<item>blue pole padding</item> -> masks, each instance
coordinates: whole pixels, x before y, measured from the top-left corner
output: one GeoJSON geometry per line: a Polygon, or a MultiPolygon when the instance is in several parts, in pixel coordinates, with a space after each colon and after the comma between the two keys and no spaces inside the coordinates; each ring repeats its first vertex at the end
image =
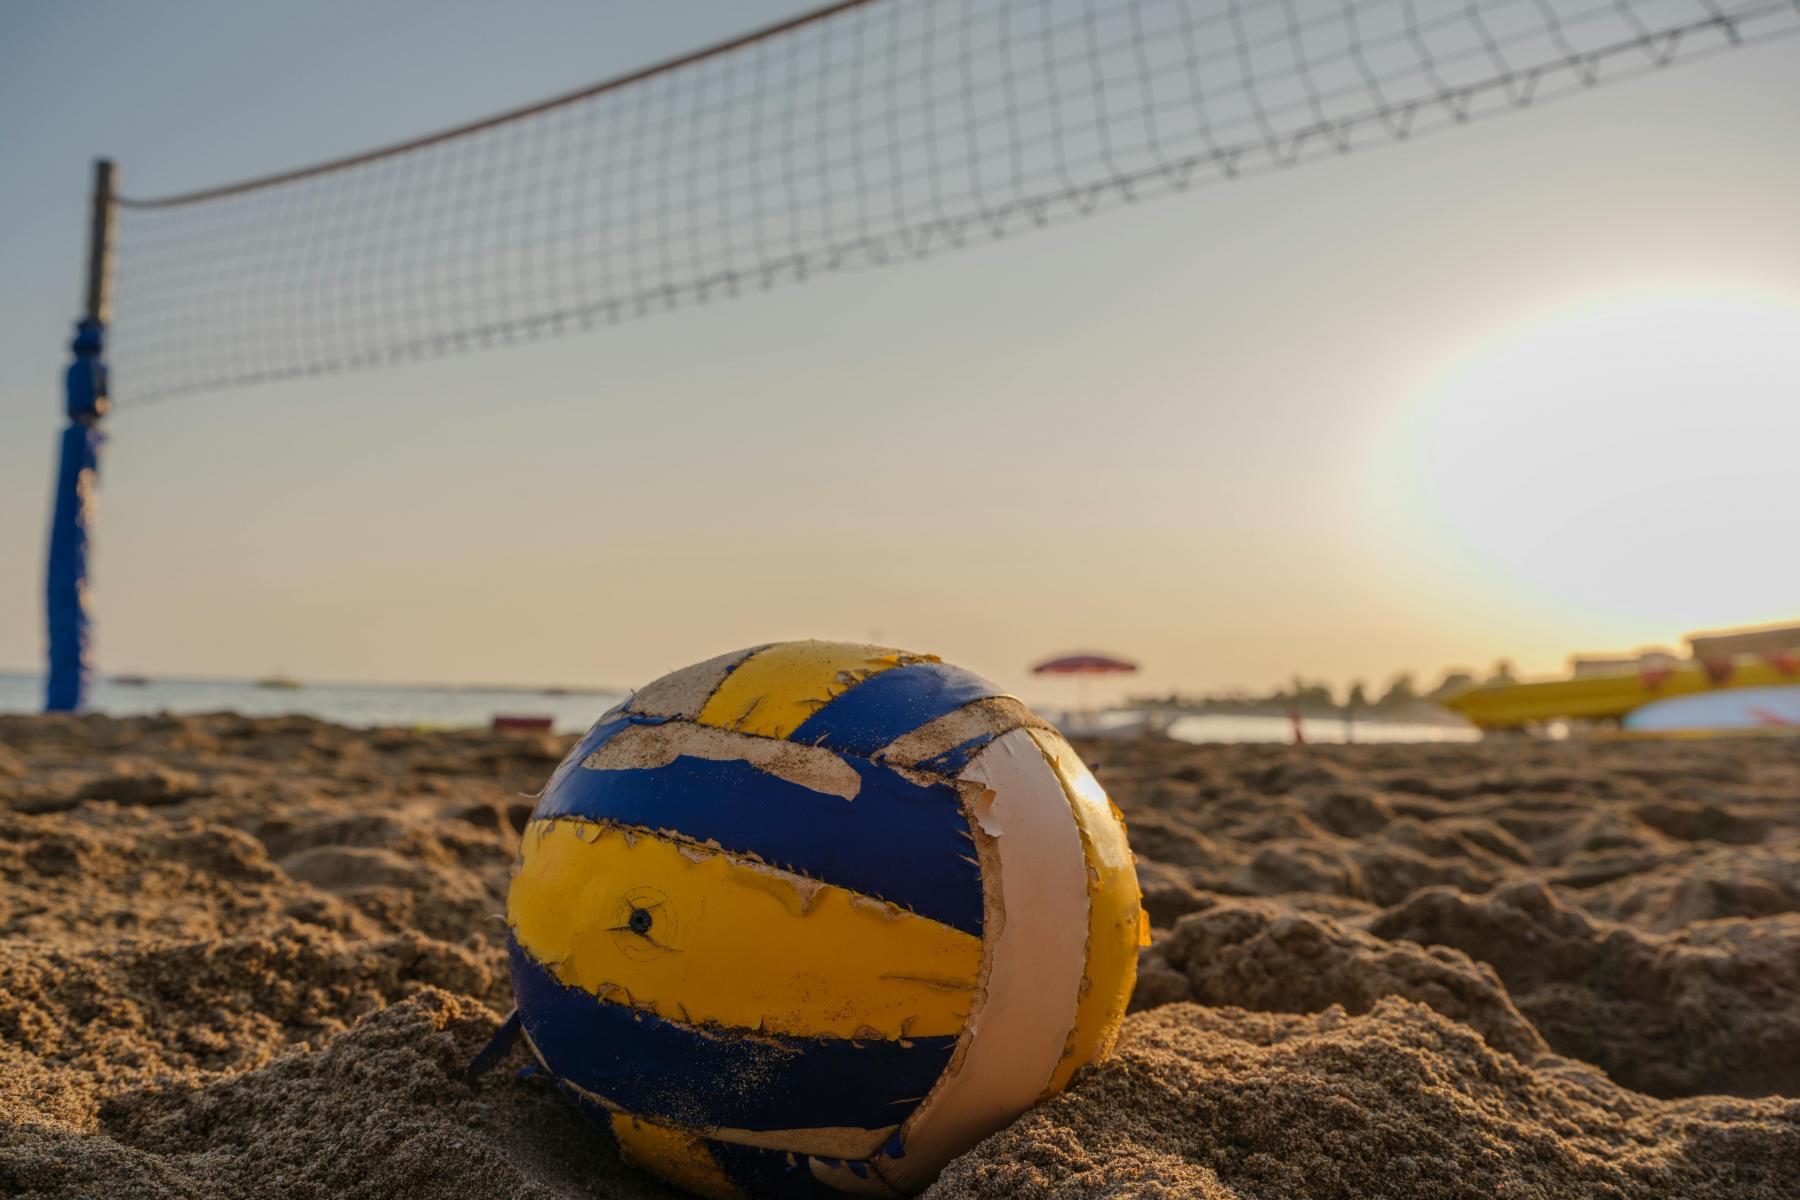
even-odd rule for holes
{"type": "Polygon", "coordinates": [[[86,608],[88,532],[96,511],[99,453],[104,437],[98,425],[107,408],[107,369],[102,358],[105,326],[92,318],[79,322],[72,348],[76,356],[65,377],[68,425],[62,433],[49,539],[46,584],[46,610],[48,633],[48,674],[45,703],[47,712],[79,711],[86,699],[89,677],[90,619],[86,608]]]}

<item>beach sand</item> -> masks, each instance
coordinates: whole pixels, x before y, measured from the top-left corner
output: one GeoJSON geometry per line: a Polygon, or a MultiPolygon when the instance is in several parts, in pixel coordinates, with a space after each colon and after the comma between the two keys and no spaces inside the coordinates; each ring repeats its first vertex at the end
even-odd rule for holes
{"type": "MultiPolygon", "coordinates": [[[[934,1197],[1190,1196],[1218,1200],[1346,1198],[1793,1197],[1800,1194],[1800,746],[1786,741],[1199,747],[1150,741],[1082,746],[1129,819],[1155,933],[1117,1055],[950,1166],[934,1197]]],[[[620,1164],[603,1137],[538,1081],[498,1069],[471,1089],[460,1074],[509,1006],[500,917],[517,828],[568,740],[542,735],[347,730],[306,719],[215,717],[0,719],[0,1195],[23,1197],[667,1197],[675,1193],[620,1164]]]]}

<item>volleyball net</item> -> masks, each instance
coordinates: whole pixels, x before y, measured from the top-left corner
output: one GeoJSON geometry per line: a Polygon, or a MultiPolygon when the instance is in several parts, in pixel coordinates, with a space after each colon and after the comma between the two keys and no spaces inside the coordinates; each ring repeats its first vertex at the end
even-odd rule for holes
{"type": "Polygon", "coordinates": [[[46,569],[47,709],[81,708],[90,671],[86,563],[104,412],[186,394],[343,371],[577,331],[831,272],[910,260],[1141,200],[1421,135],[1720,51],[1800,31],[1800,0],[841,0],[805,15],[582,90],[403,143],[254,180],[159,199],[117,194],[111,163],[96,163],[85,312],[73,348],[46,569]]]}
{"type": "Polygon", "coordinates": [[[1420,135],[1721,50],[1800,31],[1800,0],[853,0],[582,91],[392,147],[244,183],[158,199],[118,198],[114,318],[109,335],[115,400],[128,407],[188,393],[353,369],[577,331],[830,272],[905,261],[1152,197],[1420,135]]]}

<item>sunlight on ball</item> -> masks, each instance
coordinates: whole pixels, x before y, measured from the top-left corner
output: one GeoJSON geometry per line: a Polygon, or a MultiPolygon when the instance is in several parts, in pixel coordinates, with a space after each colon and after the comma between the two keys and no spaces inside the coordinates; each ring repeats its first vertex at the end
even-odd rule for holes
{"type": "Polygon", "coordinates": [[[810,641],[768,645],[719,657],[660,678],[602,717],[554,771],[525,830],[507,905],[512,975],[522,1029],[544,1069],[617,1140],[625,1158],[698,1195],[913,1194],[930,1184],[947,1161],[1065,1086],[1076,1070],[1110,1052],[1134,982],[1137,951],[1149,932],[1122,819],[1092,775],[1057,731],[991,683],[933,657],[872,646],[810,641]]]}

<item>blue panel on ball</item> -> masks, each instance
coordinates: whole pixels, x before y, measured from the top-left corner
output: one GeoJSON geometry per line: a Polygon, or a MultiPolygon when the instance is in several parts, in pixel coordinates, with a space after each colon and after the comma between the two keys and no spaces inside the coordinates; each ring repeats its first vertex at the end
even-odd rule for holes
{"type": "Polygon", "coordinates": [[[659,829],[697,841],[712,841],[728,851],[753,855],[774,866],[887,901],[979,937],[982,931],[983,907],[981,874],[957,791],[947,784],[917,784],[891,769],[855,756],[844,760],[861,778],[860,792],[850,801],[775,777],[743,761],[717,761],[683,756],[662,767],[618,770],[572,769],[554,776],[537,807],[536,818],[576,817],[659,829]]]}
{"type": "Polygon", "coordinates": [[[973,758],[1001,734],[989,732],[977,736],[932,758],[916,764],[915,770],[952,777],[959,776],[973,758]]]}
{"type": "Polygon", "coordinates": [[[881,672],[846,690],[810,716],[788,737],[791,741],[822,745],[846,753],[868,756],[902,736],[973,701],[1003,695],[1002,689],[970,672],[941,662],[922,662],[881,672]]]}
{"type": "Polygon", "coordinates": [[[561,982],[508,937],[513,989],[524,1029],[554,1075],[635,1114],[691,1126],[712,1126],[762,1131],[830,1127],[881,1129],[901,1123],[927,1094],[948,1062],[957,1039],[953,1036],[912,1038],[907,1042],[714,1034],[636,1011],[561,982]]]}
{"type": "Polygon", "coordinates": [[[843,1194],[821,1182],[811,1171],[806,1155],[791,1155],[792,1161],[788,1152],[707,1139],[705,1145],[731,1183],[747,1196],[771,1198],[775,1200],[843,1200],[843,1194]]]}

